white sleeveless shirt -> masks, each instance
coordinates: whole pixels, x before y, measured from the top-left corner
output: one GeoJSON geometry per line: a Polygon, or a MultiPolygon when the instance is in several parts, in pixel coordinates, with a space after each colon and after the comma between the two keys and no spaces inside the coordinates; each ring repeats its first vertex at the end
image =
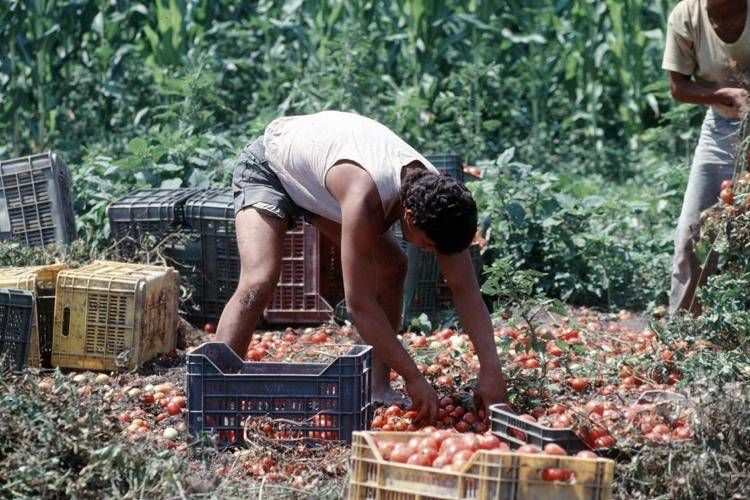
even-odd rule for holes
{"type": "Polygon", "coordinates": [[[265,155],[270,167],[278,176],[282,184],[294,202],[299,206],[313,213],[337,222],[341,222],[341,209],[339,203],[328,191],[325,185],[325,178],[329,169],[340,160],[348,160],[357,164],[369,173],[379,193],[386,217],[399,198],[402,167],[416,160],[423,164],[430,171],[438,173],[437,169],[420,154],[385,126],[371,119],[352,113],[333,111],[325,111],[314,114],[278,118],[267,126],[264,136],[265,155]]]}

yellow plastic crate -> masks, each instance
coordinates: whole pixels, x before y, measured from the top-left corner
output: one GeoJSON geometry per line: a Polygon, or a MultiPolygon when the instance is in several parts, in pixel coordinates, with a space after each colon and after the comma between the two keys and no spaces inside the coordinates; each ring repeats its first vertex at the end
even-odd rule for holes
{"type": "Polygon", "coordinates": [[[52,264],[54,265],[19,267],[12,267],[0,268],[0,287],[14,288],[32,292],[35,296],[35,310],[32,316],[32,327],[27,362],[30,367],[42,367],[42,351],[46,349],[47,355],[44,364],[48,364],[52,338],[52,319],[56,280],[59,272],[69,267],[65,264],[52,264]]]}
{"type": "Polygon", "coordinates": [[[478,451],[461,472],[451,472],[439,469],[384,461],[372,438],[406,443],[410,438],[426,434],[398,432],[354,432],[353,437],[350,481],[348,500],[424,500],[428,499],[473,500],[518,500],[523,499],[548,500],[605,500],[610,497],[615,463],[607,459],[589,459],[503,452],[478,451]],[[563,468],[574,472],[574,479],[571,483],[543,481],[540,473],[547,468],[563,468]]]}
{"type": "Polygon", "coordinates": [[[160,354],[172,351],[175,347],[178,321],[179,275],[174,269],[168,267],[101,261],[97,261],[79,269],[62,271],[58,274],[54,319],[52,355],[52,366],[108,371],[138,369],[147,361],[160,354]]]}

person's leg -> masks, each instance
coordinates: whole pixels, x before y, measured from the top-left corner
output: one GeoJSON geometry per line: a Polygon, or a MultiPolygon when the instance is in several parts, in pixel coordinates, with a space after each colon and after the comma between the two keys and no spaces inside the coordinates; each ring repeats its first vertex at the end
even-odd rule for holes
{"type": "Polygon", "coordinates": [[[694,251],[694,246],[700,235],[700,213],[717,202],[722,181],[732,178],[734,157],[737,140],[737,122],[732,122],[715,116],[710,111],[704,121],[698,146],[696,148],[675,237],[675,250],[672,273],[669,312],[674,314],[681,309],[688,310],[694,314],[700,313],[700,306],[695,297],[697,288],[704,283],[713,270],[712,259],[705,263],[699,261],[694,251]]]}
{"type": "MultiPolygon", "coordinates": [[[[398,332],[401,326],[404,282],[408,265],[406,255],[390,231],[380,237],[376,251],[377,299],[383,308],[394,331],[398,332]]],[[[373,399],[377,401],[390,402],[403,400],[403,396],[392,389],[390,385],[390,367],[383,362],[377,352],[373,352],[372,378],[373,382],[373,399]]],[[[312,217],[311,222],[327,237],[340,247],[341,235],[341,225],[334,222],[320,217],[312,217]]]]}
{"type": "Polygon", "coordinates": [[[236,235],[241,264],[241,271],[237,289],[224,308],[217,329],[217,339],[226,343],[240,356],[244,359],[253,331],[264,309],[272,297],[279,277],[283,247],[283,240],[288,224],[287,220],[250,207],[240,210],[236,217],[236,235]]]}

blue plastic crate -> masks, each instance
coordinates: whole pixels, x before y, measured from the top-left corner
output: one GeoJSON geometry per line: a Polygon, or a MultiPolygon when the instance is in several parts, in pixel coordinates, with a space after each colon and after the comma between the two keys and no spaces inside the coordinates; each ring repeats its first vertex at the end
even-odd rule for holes
{"type": "Polygon", "coordinates": [[[209,342],[202,345],[187,355],[188,429],[194,437],[206,432],[218,434],[220,448],[243,445],[245,424],[248,419],[272,418],[274,430],[282,441],[300,441],[311,444],[333,441],[351,442],[352,431],[367,429],[372,414],[371,379],[372,347],[364,345],[353,345],[346,355],[339,356],[330,363],[280,363],[244,362],[223,342],[209,342]]]}
{"type": "Polygon", "coordinates": [[[0,360],[3,368],[9,368],[16,371],[20,371],[26,366],[34,311],[35,300],[32,292],[13,289],[0,288],[0,360]]]}

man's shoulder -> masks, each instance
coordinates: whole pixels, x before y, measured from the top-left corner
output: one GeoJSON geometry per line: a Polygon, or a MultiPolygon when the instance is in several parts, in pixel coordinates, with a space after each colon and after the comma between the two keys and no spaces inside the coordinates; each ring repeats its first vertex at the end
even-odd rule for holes
{"type": "Polygon", "coordinates": [[[669,23],[672,28],[680,28],[687,30],[691,33],[699,26],[701,11],[701,0],[681,0],[673,9],[669,17],[669,23]]]}

